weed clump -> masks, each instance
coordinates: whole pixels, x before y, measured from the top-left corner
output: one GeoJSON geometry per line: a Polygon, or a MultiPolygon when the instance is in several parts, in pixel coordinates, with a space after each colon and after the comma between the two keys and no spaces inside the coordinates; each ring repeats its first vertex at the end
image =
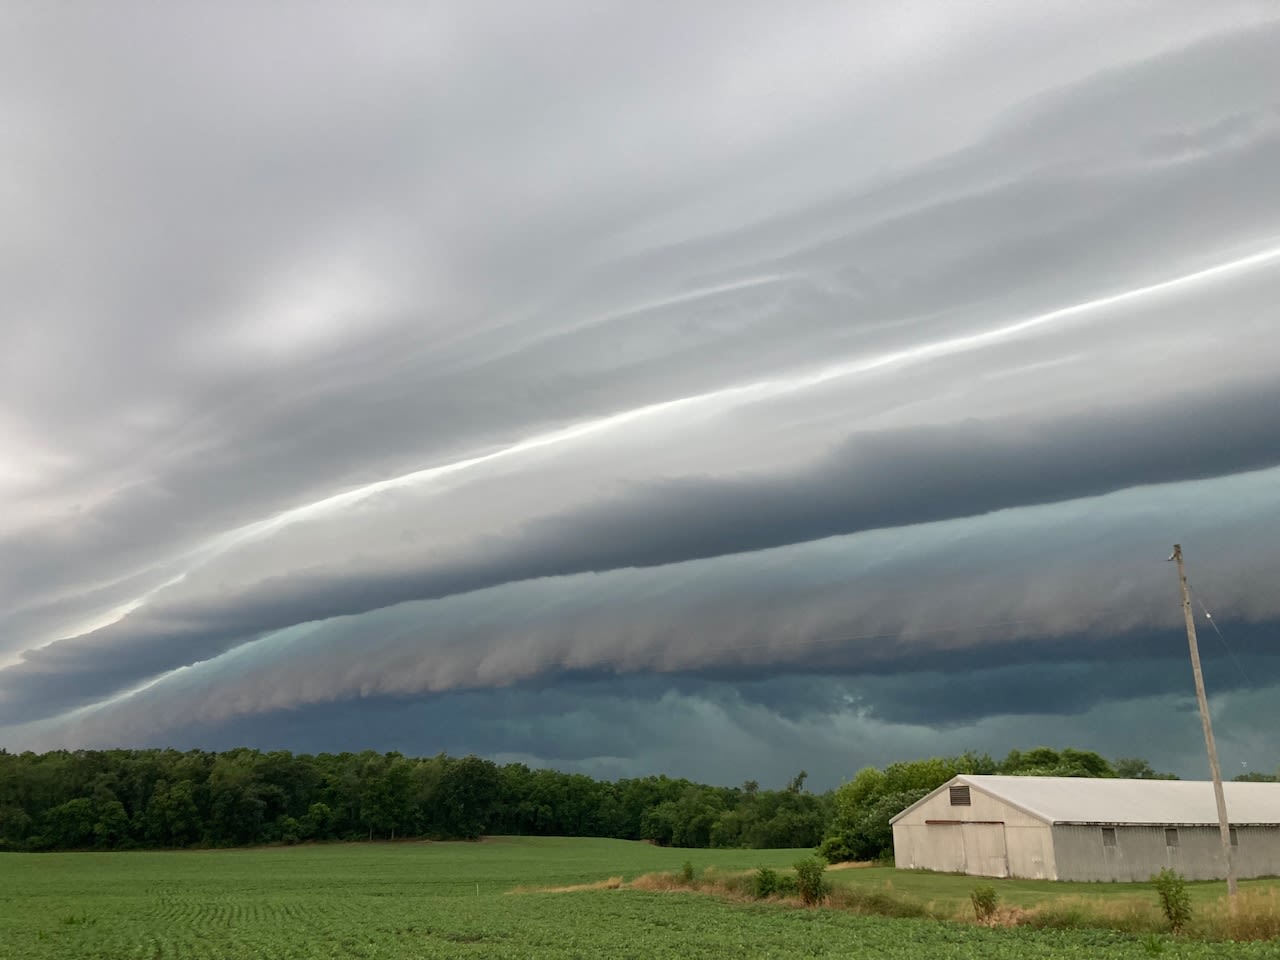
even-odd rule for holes
{"type": "Polygon", "coordinates": [[[1280,889],[1265,889],[1241,890],[1237,898],[1236,910],[1232,910],[1228,900],[1225,896],[1198,914],[1194,922],[1188,926],[1187,934],[1198,939],[1239,941],[1280,940],[1280,889]]]}
{"type": "Polygon", "coordinates": [[[1178,934],[1183,930],[1191,919],[1192,913],[1190,896],[1186,888],[1185,878],[1180,874],[1166,867],[1159,874],[1152,876],[1151,881],[1155,887],[1161,908],[1173,933],[1178,934]]]}
{"type": "Polygon", "coordinates": [[[776,871],[769,867],[761,867],[754,873],[752,888],[753,895],[758,899],[763,899],[774,895],[779,890],[779,877],[776,871]]]}
{"type": "Polygon", "coordinates": [[[973,889],[970,895],[970,900],[973,906],[977,922],[988,922],[995,916],[998,905],[998,896],[994,886],[987,884],[980,884],[973,889]]]}
{"type": "Polygon", "coordinates": [[[894,891],[889,884],[880,889],[872,889],[855,887],[839,889],[830,895],[829,900],[832,906],[861,914],[896,918],[937,919],[928,906],[912,897],[894,891]]]}
{"type": "Polygon", "coordinates": [[[823,876],[826,866],[823,861],[810,857],[799,861],[794,864],[796,884],[800,899],[807,905],[814,905],[820,903],[826,896],[828,892],[828,885],[823,876]]]}

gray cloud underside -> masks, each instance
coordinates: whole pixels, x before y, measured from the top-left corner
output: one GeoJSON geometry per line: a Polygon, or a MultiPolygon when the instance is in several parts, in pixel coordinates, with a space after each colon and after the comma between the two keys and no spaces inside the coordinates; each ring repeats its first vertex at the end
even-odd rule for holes
{"type": "Polygon", "coordinates": [[[778,22],[770,5],[691,13],[682,36],[636,11],[607,14],[560,4],[535,17],[478,7],[464,15],[315,16],[302,43],[292,18],[262,13],[251,28],[202,14],[199,44],[181,19],[104,21],[22,19],[0,44],[0,72],[22,191],[0,191],[0,334],[0,658],[0,725],[50,718],[179,671],[64,728],[130,737],[358,696],[503,685],[563,671],[801,671],[817,666],[887,675],[957,651],[1054,652],[1055,637],[1105,637],[1170,625],[1164,569],[1144,566],[1177,538],[1229,588],[1213,591],[1242,622],[1273,618],[1275,470],[1280,460],[1276,259],[1159,290],[1153,286],[1280,249],[1280,24],[1249,6],[1159,13],[1010,8],[954,25],[940,9],[897,7],[877,37],[832,10],[778,22]],[[417,475],[618,415],[626,421],[449,472],[417,475]],[[1098,303],[1017,335],[990,335],[1027,317],[1098,303]],[[877,636],[832,654],[831,637],[877,636]],[[234,77],[220,50],[239,49],[234,77]]]}
{"type": "Polygon", "coordinates": [[[1078,656],[1104,658],[1117,654],[1116,635],[1158,625],[1177,648],[1180,617],[1170,568],[1162,559],[1175,528],[1196,559],[1192,579],[1223,622],[1276,620],[1280,610],[1267,586],[1280,554],[1271,532],[1280,516],[1277,470],[1232,478],[1126,491],[1106,497],[812,542],[803,545],[662,567],[510,584],[477,593],[402,605],[355,617],[293,627],[171,676],[137,694],[85,714],[82,729],[132,730],[152,724],[221,723],[231,717],[350,697],[500,686],[567,669],[714,673],[737,667],[886,673],[896,661],[907,670],[936,654],[972,651],[980,663],[984,648],[999,643],[1014,663],[1062,655],[1038,638],[1083,636],[1078,656]]]}
{"type": "Polygon", "coordinates": [[[532,523],[514,536],[492,538],[479,553],[435,564],[427,552],[412,567],[381,572],[304,570],[289,578],[272,577],[239,594],[229,610],[224,597],[168,609],[163,602],[87,637],[55,644],[29,655],[23,667],[7,670],[5,700],[24,712],[41,703],[50,713],[109,694],[168,669],[215,656],[252,636],[298,623],[360,613],[412,600],[437,598],[515,581],[640,566],[655,566],[762,549],[876,528],[888,528],[975,515],[1020,504],[1051,503],[1146,484],[1210,476],[1280,463],[1280,393],[1270,384],[1221,396],[1186,397],[1177,407],[1146,407],[1047,423],[1007,419],[853,437],[810,469],[761,479],[674,479],[641,485],[625,497],[532,523]]]}

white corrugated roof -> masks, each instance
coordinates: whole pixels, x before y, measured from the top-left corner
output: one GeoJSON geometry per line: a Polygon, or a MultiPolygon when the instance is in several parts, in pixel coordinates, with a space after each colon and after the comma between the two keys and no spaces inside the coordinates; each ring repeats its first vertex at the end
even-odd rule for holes
{"type": "MultiPolygon", "coordinates": [[[[951,783],[966,783],[1049,823],[1166,824],[1218,824],[1212,781],[1170,781],[1162,780],[960,775],[951,783]]],[[[1280,783],[1230,782],[1224,784],[1228,816],[1232,824],[1280,824],[1280,783]]]]}

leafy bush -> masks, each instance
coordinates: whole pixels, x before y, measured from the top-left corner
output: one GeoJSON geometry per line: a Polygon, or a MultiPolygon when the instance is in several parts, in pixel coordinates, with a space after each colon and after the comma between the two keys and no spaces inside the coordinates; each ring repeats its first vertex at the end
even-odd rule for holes
{"type": "Polygon", "coordinates": [[[833,835],[825,838],[817,848],[817,855],[829,863],[833,864],[855,859],[854,855],[846,837],[842,835],[833,835]]]}
{"type": "MultiPolygon", "coordinates": [[[[877,770],[871,768],[837,790],[835,796],[835,814],[827,836],[819,848],[821,854],[831,862],[839,860],[874,860],[893,853],[893,834],[890,819],[908,806],[927,795],[933,787],[879,793],[889,779],[877,770]]],[[[892,771],[904,765],[898,764],[886,769],[892,771]]],[[[949,780],[950,773],[939,782],[949,780]]]]}
{"type": "Polygon", "coordinates": [[[989,920],[995,915],[998,903],[998,896],[994,887],[989,884],[982,884],[975,887],[970,894],[970,899],[974,908],[976,919],[981,922],[989,920]]]}
{"type": "Polygon", "coordinates": [[[1161,908],[1170,926],[1171,931],[1177,935],[1190,921],[1192,912],[1190,896],[1186,888],[1185,879],[1182,875],[1166,867],[1150,879],[1155,887],[1161,908]]]}
{"type": "Polygon", "coordinates": [[[824,862],[815,858],[806,858],[794,864],[797,889],[801,899],[805,904],[812,905],[821,902],[826,895],[828,888],[823,876],[826,866],[824,862]]]}
{"type": "Polygon", "coordinates": [[[682,883],[688,886],[692,886],[694,879],[694,867],[690,861],[685,861],[680,869],[679,878],[682,883]]]}
{"type": "Polygon", "coordinates": [[[767,867],[759,867],[756,872],[753,879],[753,891],[754,896],[761,899],[766,898],[778,891],[779,883],[779,876],[774,869],[767,867]]]}

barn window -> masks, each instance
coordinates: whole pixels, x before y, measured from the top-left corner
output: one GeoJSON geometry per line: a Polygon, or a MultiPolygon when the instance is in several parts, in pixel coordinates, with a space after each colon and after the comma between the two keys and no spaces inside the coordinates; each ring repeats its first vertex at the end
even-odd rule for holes
{"type": "Polygon", "coordinates": [[[1102,835],[1102,843],[1104,847],[1116,847],[1117,843],[1115,828],[1109,827],[1103,827],[1101,831],[1102,835]]]}
{"type": "Polygon", "coordinates": [[[1233,847],[1239,847],[1239,840],[1236,827],[1229,828],[1230,844],[1233,847]]]}
{"type": "Polygon", "coordinates": [[[1166,846],[1170,848],[1175,848],[1179,846],[1179,841],[1178,830],[1175,828],[1165,828],[1165,834],[1166,846]]]}
{"type": "Polygon", "coordinates": [[[953,806],[971,806],[970,788],[966,785],[950,787],[950,804],[953,806]]]}

